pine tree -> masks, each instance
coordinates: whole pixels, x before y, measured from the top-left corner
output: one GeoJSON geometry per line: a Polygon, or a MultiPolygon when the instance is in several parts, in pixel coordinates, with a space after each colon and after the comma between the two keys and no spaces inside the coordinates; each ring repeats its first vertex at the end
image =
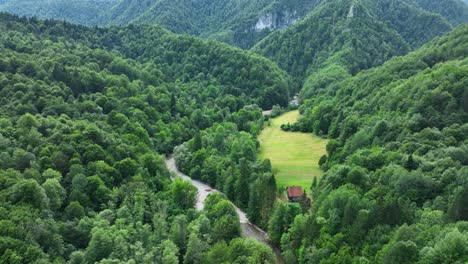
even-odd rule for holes
{"type": "Polygon", "coordinates": [[[176,109],[176,104],[177,100],[174,92],[173,94],[172,92],[171,96],[171,100],[170,104],[171,114],[174,115],[175,115],[176,109]]]}
{"type": "Polygon", "coordinates": [[[202,149],[203,145],[202,144],[202,140],[201,136],[199,132],[198,131],[195,135],[195,136],[193,140],[192,151],[195,152],[201,149],[202,149]]]}
{"type": "Polygon", "coordinates": [[[241,208],[247,208],[249,200],[249,187],[250,169],[247,161],[243,158],[239,159],[239,164],[240,174],[238,179],[236,188],[237,196],[238,203],[241,208]]]}
{"type": "Polygon", "coordinates": [[[199,264],[203,263],[203,261],[205,246],[203,242],[198,238],[197,234],[193,233],[192,233],[189,238],[189,239],[187,247],[187,251],[184,258],[184,264],[199,264]]]}
{"type": "Polygon", "coordinates": [[[409,156],[407,161],[405,165],[405,168],[410,171],[415,170],[419,167],[419,165],[417,161],[415,161],[412,154],[409,155],[411,156],[409,156]]]}
{"type": "Polygon", "coordinates": [[[178,256],[179,254],[179,250],[177,246],[171,241],[169,240],[167,240],[162,243],[163,250],[162,251],[162,263],[167,264],[178,264],[179,262],[178,256]]]}

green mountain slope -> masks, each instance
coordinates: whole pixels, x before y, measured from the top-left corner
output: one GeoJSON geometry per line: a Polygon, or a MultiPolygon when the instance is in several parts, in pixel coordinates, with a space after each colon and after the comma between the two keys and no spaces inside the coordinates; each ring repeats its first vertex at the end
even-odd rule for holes
{"type": "MultiPolygon", "coordinates": [[[[312,1],[300,0],[289,1],[283,0],[268,1],[234,0],[223,1],[201,0],[197,1],[179,0],[174,1],[164,0],[75,0],[71,1],[59,0],[41,0],[37,1],[21,0],[4,0],[0,5],[0,10],[22,15],[61,19],[65,19],[77,23],[88,25],[126,25],[130,23],[141,24],[159,24],[176,33],[186,33],[206,38],[212,38],[244,48],[249,48],[272,32],[292,25],[305,17],[319,4],[327,5],[329,1],[311,0],[312,1]]],[[[455,25],[467,22],[467,7],[458,0],[438,1],[433,0],[351,1],[343,1],[342,5],[348,7],[352,4],[363,5],[370,10],[371,15],[384,22],[392,29],[396,29],[411,44],[422,44],[434,35],[433,23],[443,23],[432,15],[439,14],[455,25]],[[422,34],[414,35],[416,27],[430,32],[427,38],[412,39],[422,34]],[[421,12],[424,10],[432,14],[421,12]]],[[[441,32],[435,31],[435,35],[441,32]]]]}
{"type": "MultiPolygon", "coordinates": [[[[175,35],[159,27],[138,26],[97,29],[55,21],[40,21],[36,19],[21,19],[12,15],[0,14],[0,166],[0,263],[133,263],[175,263],[194,260],[206,263],[218,263],[215,257],[221,245],[223,253],[242,249],[242,254],[224,254],[226,262],[258,261],[272,264],[275,258],[270,248],[253,240],[240,238],[241,229],[237,213],[231,202],[220,196],[213,197],[204,211],[195,211],[196,189],[190,183],[179,180],[171,181],[162,154],[170,153],[175,146],[187,141],[204,129],[221,124],[231,129],[232,133],[222,135],[221,142],[241,141],[255,148],[255,141],[248,132],[260,130],[263,123],[261,110],[255,103],[277,104],[287,95],[288,85],[287,75],[270,61],[257,55],[213,41],[207,42],[192,37],[175,35]],[[277,92],[279,101],[266,102],[274,97],[277,92]]],[[[271,202],[255,202],[255,206],[271,209],[271,202]]],[[[267,178],[274,184],[271,169],[263,168],[267,178]]],[[[253,182],[247,178],[243,183],[246,191],[253,182]]],[[[256,167],[256,160],[242,165],[256,167]]],[[[238,164],[231,163],[231,167],[238,170],[238,164]]]]}
{"type": "Polygon", "coordinates": [[[12,13],[19,15],[30,16],[36,16],[44,18],[57,19],[62,19],[74,23],[78,23],[86,25],[95,25],[104,23],[101,17],[103,13],[113,7],[119,0],[2,0],[0,3],[0,11],[12,13]]]}
{"type": "Polygon", "coordinates": [[[238,49],[215,41],[206,41],[186,35],[176,35],[160,27],[150,26],[131,26],[122,28],[118,27],[91,29],[83,27],[77,27],[65,24],[62,30],[53,33],[45,23],[39,29],[45,33],[51,34],[55,37],[68,37],[92,47],[118,51],[126,58],[130,58],[143,63],[153,63],[158,71],[162,72],[166,81],[174,82],[195,80],[207,86],[214,85],[220,88],[221,92],[237,96],[247,95],[262,107],[268,109],[274,104],[286,105],[289,97],[288,78],[287,74],[270,61],[256,54],[238,49]],[[78,30],[71,31],[66,28],[71,27],[78,30]]]}
{"type": "Polygon", "coordinates": [[[304,16],[318,1],[309,1],[301,0],[287,1],[283,0],[267,1],[234,0],[224,1],[219,0],[213,1],[209,0],[195,1],[180,0],[176,1],[158,1],[153,4],[146,2],[149,6],[147,10],[142,13],[131,7],[146,5],[139,4],[134,0],[125,0],[118,6],[117,11],[111,9],[110,23],[121,23],[127,20],[136,23],[158,23],[175,32],[192,34],[208,38],[213,38],[245,48],[250,47],[260,39],[277,29],[289,26],[304,16]]]}
{"type": "Polygon", "coordinates": [[[384,1],[372,1],[364,0],[360,1],[335,0],[322,2],[302,21],[284,30],[275,32],[257,44],[252,50],[274,60],[294,77],[297,84],[301,84],[304,78],[325,68],[332,66],[340,68],[338,76],[349,73],[354,75],[361,70],[379,65],[393,56],[401,55],[433,38],[451,29],[447,21],[437,15],[432,14],[400,0],[384,1]]]}
{"type": "MultiPolygon", "coordinates": [[[[360,73],[319,89],[300,107],[303,117],[294,129],[328,135],[327,155],[321,159],[320,164],[327,172],[318,185],[312,186],[313,208],[307,215],[298,217],[286,233],[272,233],[272,237],[282,237],[280,244],[285,256],[300,263],[351,263],[355,262],[382,263],[394,263],[399,260],[408,263],[463,263],[467,261],[468,239],[468,214],[462,205],[467,203],[468,184],[466,176],[468,172],[468,103],[468,26],[460,26],[446,36],[433,41],[407,56],[395,58],[378,67],[360,73]]],[[[271,224],[276,224],[279,219],[273,218],[271,224]]]]}
{"type": "Polygon", "coordinates": [[[463,1],[457,0],[434,1],[430,0],[411,0],[424,9],[430,12],[436,13],[441,15],[454,25],[456,25],[468,22],[468,6],[463,1]]]}
{"type": "Polygon", "coordinates": [[[198,1],[178,0],[174,1],[162,0],[77,0],[70,1],[60,0],[46,1],[6,0],[4,4],[0,2],[0,10],[22,15],[64,19],[77,23],[88,25],[126,25],[130,23],[143,24],[159,24],[177,33],[186,33],[203,37],[217,39],[241,47],[250,47],[260,39],[264,37],[274,30],[289,26],[306,15],[307,13],[319,1],[296,0],[292,1],[280,0],[271,1],[263,0],[259,1],[241,0],[217,1],[205,0],[198,1]]]}

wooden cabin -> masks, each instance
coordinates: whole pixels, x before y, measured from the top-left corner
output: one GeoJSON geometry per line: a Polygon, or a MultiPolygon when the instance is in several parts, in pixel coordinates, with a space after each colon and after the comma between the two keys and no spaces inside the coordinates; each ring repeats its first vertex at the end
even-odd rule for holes
{"type": "Polygon", "coordinates": [[[292,202],[300,202],[304,193],[302,189],[302,187],[298,186],[291,186],[287,188],[287,196],[289,201],[292,202]]]}

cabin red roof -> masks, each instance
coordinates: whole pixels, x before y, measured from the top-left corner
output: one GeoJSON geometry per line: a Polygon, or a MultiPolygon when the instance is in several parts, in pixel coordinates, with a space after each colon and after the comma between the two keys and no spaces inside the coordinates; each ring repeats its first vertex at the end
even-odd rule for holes
{"type": "Polygon", "coordinates": [[[292,186],[287,188],[287,193],[288,197],[301,197],[303,194],[302,188],[299,186],[292,186]]]}

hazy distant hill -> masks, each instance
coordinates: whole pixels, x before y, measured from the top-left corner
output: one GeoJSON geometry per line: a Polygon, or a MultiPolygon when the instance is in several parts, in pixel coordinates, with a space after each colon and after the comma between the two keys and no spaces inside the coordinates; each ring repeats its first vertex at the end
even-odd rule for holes
{"type": "Polygon", "coordinates": [[[451,24],[456,25],[468,22],[468,5],[467,7],[468,0],[441,0],[437,1],[433,0],[411,0],[427,11],[437,13],[441,15],[447,19],[451,24]]]}
{"type": "Polygon", "coordinates": [[[57,19],[63,19],[75,23],[87,25],[95,25],[104,23],[101,18],[102,14],[114,6],[119,0],[0,0],[0,11],[13,13],[15,14],[29,16],[34,16],[57,19]]]}

